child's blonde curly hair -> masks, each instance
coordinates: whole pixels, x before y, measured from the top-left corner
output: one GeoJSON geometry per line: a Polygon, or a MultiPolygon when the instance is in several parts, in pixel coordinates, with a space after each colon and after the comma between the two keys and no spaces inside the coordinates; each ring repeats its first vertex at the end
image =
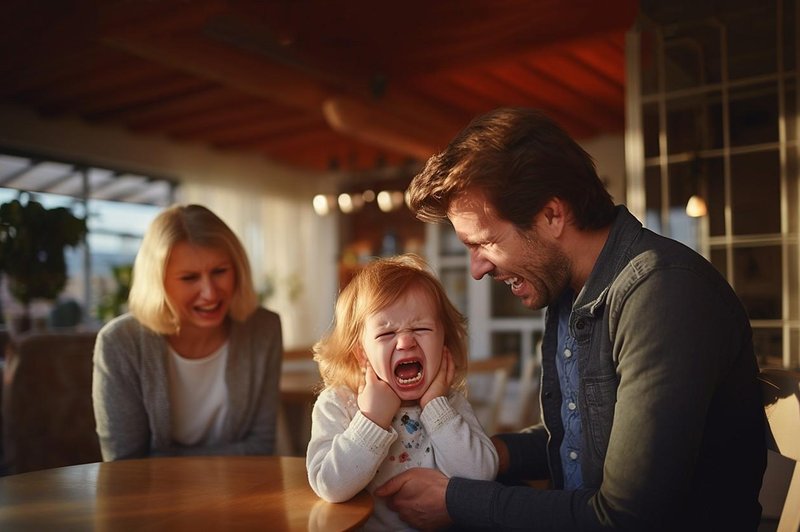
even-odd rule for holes
{"type": "Polygon", "coordinates": [[[431,295],[437,307],[438,315],[444,329],[444,343],[451,353],[455,368],[455,375],[451,388],[464,390],[468,362],[466,342],[466,320],[449,300],[443,287],[422,258],[413,254],[405,254],[389,258],[376,259],[365,266],[341,292],[336,302],[334,320],[330,329],[324,337],[314,345],[313,350],[325,387],[345,386],[357,393],[361,371],[358,355],[365,321],[368,316],[385,308],[395,302],[400,295],[412,287],[420,287],[431,295]]]}

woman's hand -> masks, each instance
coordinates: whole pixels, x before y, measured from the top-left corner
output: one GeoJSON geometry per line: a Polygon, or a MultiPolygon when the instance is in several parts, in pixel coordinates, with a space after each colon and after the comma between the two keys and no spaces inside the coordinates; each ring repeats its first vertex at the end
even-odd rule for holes
{"type": "Polygon", "coordinates": [[[401,405],[401,401],[389,384],[379,378],[369,362],[365,360],[362,366],[362,377],[359,384],[357,403],[360,410],[366,417],[387,431],[394,415],[401,405]]]}
{"type": "Polygon", "coordinates": [[[424,409],[428,402],[437,397],[443,396],[447,396],[454,378],[455,368],[455,364],[450,353],[448,348],[444,345],[442,354],[442,358],[439,370],[428,388],[424,393],[420,400],[420,406],[424,409]]]}

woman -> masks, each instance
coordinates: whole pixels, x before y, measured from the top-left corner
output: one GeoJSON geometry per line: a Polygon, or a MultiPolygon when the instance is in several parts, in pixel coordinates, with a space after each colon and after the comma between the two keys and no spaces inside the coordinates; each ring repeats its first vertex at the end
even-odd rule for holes
{"type": "Polygon", "coordinates": [[[274,450],[282,353],[280,316],[260,307],[252,283],[250,266],[243,246],[227,225],[207,208],[197,205],[177,206],[164,210],[149,226],[134,264],[128,313],[107,323],[98,334],[94,356],[93,399],[98,434],[103,458],[107,461],[148,456],[272,454],[274,450]]]}

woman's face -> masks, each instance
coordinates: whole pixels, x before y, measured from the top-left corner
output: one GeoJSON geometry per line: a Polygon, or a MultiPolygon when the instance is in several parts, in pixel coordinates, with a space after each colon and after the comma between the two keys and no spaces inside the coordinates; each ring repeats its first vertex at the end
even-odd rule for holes
{"type": "Polygon", "coordinates": [[[402,401],[412,401],[420,399],[437,374],[441,363],[444,344],[444,330],[435,304],[430,294],[420,287],[413,287],[401,296],[392,304],[366,317],[361,340],[361,346],[370,364],[379,378],[389,384],[402,401]]]}
{"type": "Polygon", "coordinates": [[[228,253],[218,249],[193,245],[186,242],[180,242],[173,247],[166,267],[164,284],[167,297],[177,312],[182,330],[193,328],[207,329],[221,326],[225,320],[236,285],[236,275],[234,265],[228,253]]]}

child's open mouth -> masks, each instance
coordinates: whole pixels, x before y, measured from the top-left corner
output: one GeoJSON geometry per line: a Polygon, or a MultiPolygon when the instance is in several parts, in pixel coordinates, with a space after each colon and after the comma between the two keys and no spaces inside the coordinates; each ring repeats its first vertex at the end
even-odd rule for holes
{"type": "Polygon", "coordinates": [[[395,366],[394,373],[395,376],[399,385],[404,386],[411,386],[415,385],[421,381],[423,377],[423,366],[420,360],[405,360],[400,362],[395,366]]]}

